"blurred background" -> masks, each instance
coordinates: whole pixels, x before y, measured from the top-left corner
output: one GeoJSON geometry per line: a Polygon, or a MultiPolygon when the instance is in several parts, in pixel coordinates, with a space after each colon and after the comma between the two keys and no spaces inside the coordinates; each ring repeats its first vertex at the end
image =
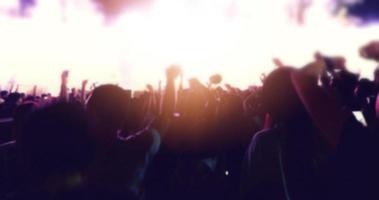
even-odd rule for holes
{"type": "Polygon", "coordinates": [[[239,87],[247,87],[260,82],[260,74],[273,70],[272,58],[279,58],[286,64],[300,67],[312,58],[314,51],[321,51],[327,55],[342,55],[346,57],[349,68],[369,78],[375,68],[375,64],[360,58],[357,51],[360,46],[373,39],[378,39],[379,29],[377,22],[379,18],[379,6],[376,0],[0,0],[0,85],[3,89],[13,82],[19,84],[22,91],[29,91],[35,84],[42,90],[48,90],[54,93],[59,89],[59,77],[62,70],[70,70],[70,86],[77,87],[84,78],[93,83],[116,83],[131,89],[143,89],[147,83],[157,86],[163,75],[164,69],[171,64],[177,64],[183,67],[186,79],[193,77],[205,80],[213,73],[222,73],[225,81],[239,87]]]}

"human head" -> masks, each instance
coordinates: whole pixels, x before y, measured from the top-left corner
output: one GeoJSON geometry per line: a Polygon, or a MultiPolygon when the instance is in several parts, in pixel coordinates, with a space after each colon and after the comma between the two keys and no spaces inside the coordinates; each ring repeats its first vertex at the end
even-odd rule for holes
{"type": "Polygon", "coordinates": [[[262,89],[262,96],[263,108],[266,112],[270,113],[275,122],[282,122],[289,121],[305,113],[304,108],[298,96],[292,83],[291,75],[294,71],[294,68],[285,67],[281,67],[283,68],[278,68],[273,71],[265,78],[264,83],[262,89]]]}
{"type": "Polygon", "coordinates": [[[19,104],[21,100],[21,95],[18,93],[12,93],[10,94],[9,94],[7,98],[5,103],[10,104],[19,104]]]}
{"type": "Polygon", "coordinates": [[[4,90],[0,92],[0,98],[6,98],[8,94],[8,91],[4,90]]]}
{"type": "Polygon", "coordinates": [[[94,118],[96,122],[96,126],[104,128],[109,129],[109,131],[114,131],[121,128],[126,119],[128,111],[128,107],[130,100],[130,95],[125,90],[118,86],[114,85],[103,85],[98,87],[94,90],[92,95],[89,100],[87,106],[88,111],[94,118]]]}

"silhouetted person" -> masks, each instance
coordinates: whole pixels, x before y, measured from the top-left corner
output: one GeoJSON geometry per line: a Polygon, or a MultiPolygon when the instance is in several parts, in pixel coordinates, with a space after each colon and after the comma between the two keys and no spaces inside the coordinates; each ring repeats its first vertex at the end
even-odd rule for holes
{"type": "Polygon", "coordinates": [[[245,177],[242,177],[242,199],[322,199],[322,194],[321,184],[317,181],[314,167],[318,168],[322,160],[318,160],[317,155],[323,155],[326,150],[322,141],[316,133],[317,130],[301,101],[293,85],[291,75],[296,70],[285,67],[274,70],[265,80],[262,90],[262,100],[264,105],[264,109],[269,113],[272,119],[272,128],[261,131],[255,135],[246,154],[245,171],[245,177]]]}
{"type": "Polygon", "coordinates": [[[30,115],[21,133],[18,137],[17,146],[19,149],[22,164],[20,174],[21,174],[19,187],[17,192],[16,199],[71,199],[78,198],[84,195],[85,182],[85,175],[93,155],[93,144],[90,136],[92,129],[88,116],[82,108],[72,104],[62,103],[58,103],[39,110],[30,115]]]}
{"type": "Polygon", "coordinates": [[[0,118],[11,118],[13,115],[13,113],[16,108],[21,102],[21,95],[18,93],[13,93],[9,94],[5,100],[5,101],[1,107],[0,112],[0,118]]]}
{"type": "Polygon", "coordinates": [[[125,138],[121,138],[122,133],[124,124],[130,123],[127,121],[129,112],[128,106],[130,102],[130,94],[118,86],[112,85],[103,85],[95,89],[88,103],[87,108],[95,123],[95,130],[94,136],[96,143],[96,158],[91,167],[89,178],[90,184],[98,193],[99,197],[109,198],[110,194],[112,198],[129,199],[137,198],[142,193],[141,188],[144,174],[152,156],[157,152],[160,142],[159,135],[156,130],[150,129],[144,129],[129,135],[125,138]]]}

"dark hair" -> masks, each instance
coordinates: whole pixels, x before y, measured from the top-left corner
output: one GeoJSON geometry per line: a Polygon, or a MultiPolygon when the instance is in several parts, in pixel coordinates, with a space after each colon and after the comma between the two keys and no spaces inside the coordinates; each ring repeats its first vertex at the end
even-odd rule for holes
{"type": "Polygon", "coordinates": [[[128,110],[128,106],[131,98],[129,93],[128,93],[120,87],[115,85],[103,85],[98,87],[94,90],[92,95],[89,100],[87,105],[88,111],[104,124],[115,126],[121,126],[121,124],[126,118],[128,110]]]}
{"type": "Polygon", "coordinates": [[[277,120],[286,120],[298,114],[303,111],[303,106],[296,92],[291,79],[291,74],[295,69],[288,67],[282,67],[284,68],[279,68],[273,71],[268,75],[264,81],[262,89],[262,98],[263,106],[264,110],[272,115],[277,120]]]}

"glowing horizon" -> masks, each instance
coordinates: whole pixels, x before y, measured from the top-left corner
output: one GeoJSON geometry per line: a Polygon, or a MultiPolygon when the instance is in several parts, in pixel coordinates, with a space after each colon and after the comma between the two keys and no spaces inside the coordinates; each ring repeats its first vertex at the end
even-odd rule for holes
{"type": "Polygon", "coordinates": [[[61,23],[61,16],[54,15],[47,5],[36,8],[31,19],[0,18],[0,84],[4,88],[12,78],[23,86],[23,90],[28,90],[35,84],[56,94],[59,87],[60,74],[63,69],[70,69],[70,86],[78,87],[83,79],[88,79],[92,82],[107,83],[118,83],[128,88],[141,89],[148,83],[155,85],[164,78],[164,69],[171,64],[178,64],[182,66],[186,78],[195,77],[205,81],[212,73],[221,73],[225,81],[239,87],[246,87],[251,84],[259,84],[260,73],[267,73],[273,69],[272,58],[277,57],[281,59],[287,64],[295,66],[302,66],[312,59],[313,53],[318,50],[328,55],[346,55],[349,69],[370,78],[375,64],[360,58],[357,51],[360,46],[373,39],[378,39],[379,27],[358,27],[346,24],[328,15],[325,9],[315,4],[308,13],[307,22],[304,26],[295,25],[287,16],[285,8],[289,3],[277,4],[272,1],[226,0],[190,1],[184,0],[155,0],[153,5],[148,10],[131,10],[120,17],[118,21],[109,26],[104,26],[99,15],[90,8],[79,10],[75,6],[66,13],[67,23],[61,23]]]}

